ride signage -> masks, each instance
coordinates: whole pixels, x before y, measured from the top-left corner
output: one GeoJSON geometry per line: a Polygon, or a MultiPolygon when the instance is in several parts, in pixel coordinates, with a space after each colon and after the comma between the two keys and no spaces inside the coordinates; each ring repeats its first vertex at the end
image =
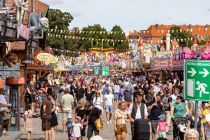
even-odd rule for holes
{"type": "Polygon", "coordinates": [[[185,90],[185,95],[186,99],[198,101],[210,101],[210,61],[200,60],[185,60],[185,86],[184,84],[185,90]]]}

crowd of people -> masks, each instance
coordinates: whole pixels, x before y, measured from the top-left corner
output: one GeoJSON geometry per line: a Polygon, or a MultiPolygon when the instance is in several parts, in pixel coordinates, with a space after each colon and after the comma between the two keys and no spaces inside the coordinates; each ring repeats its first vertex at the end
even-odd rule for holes
{"type": "Polygon", "coordinates": [[[199,107],[199,111],[195,112],[195,106],[193,101],[188,101],[184,99],[183,89],[184,84],[178,77],[174,78],[168,78],[163,81],[162,82],[159,76],[152,73],[143,73],[139,76],[125,75],[114,75],[109,77],[76,75],[48,80],[41,80],[36,83],[31,82],[29,86],[26,88],[24,96],[25,102],[25,111],[24,115],[25,125],[25,129],[28,135],[28,140],[32,139],[31,135],[33,131],[32,122],[33,116],[38,113],[40,107],[40,115],[42,122],[42,129],[45,135],[45,140],[55,140],[55,136],[58,129],[58,123],[62,123],[62,131],[66,133],[69,140],[82,140],[86,138],[91,139],[102,139],[99,132],[106,125],[113,125],[115,135],[117,140],[125,140],[130,131],[133,140],[149,140],[151,135],[152,140],[160,139],[158,140],[167,140],[168,131],[173,131],[173,139],[190,140],[194,139],[210,140],[210,104],[205,102],[200,103],[199,107]],[[193,130],[195,126],[195,114],[198,114],[197,130],[193,130]],[[131,131],[127,129],[131,127],[131,131]]]}

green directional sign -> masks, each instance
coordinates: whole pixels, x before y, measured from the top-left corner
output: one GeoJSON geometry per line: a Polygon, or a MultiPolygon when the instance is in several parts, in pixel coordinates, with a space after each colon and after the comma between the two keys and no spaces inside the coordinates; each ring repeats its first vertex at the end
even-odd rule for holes
{"type": "Polygon", "coordinates": [[[200,60],[186,60],[185,63],[185,84],[184,86],[185,90],[185,95],[186,99],[198,101],[210,101],[210,61],[200,60]]]}
{"type": "Polygon", "coordinates": [[[103,66],[102,69],[102,76],[109,76],[109,66],[103,66]]]}

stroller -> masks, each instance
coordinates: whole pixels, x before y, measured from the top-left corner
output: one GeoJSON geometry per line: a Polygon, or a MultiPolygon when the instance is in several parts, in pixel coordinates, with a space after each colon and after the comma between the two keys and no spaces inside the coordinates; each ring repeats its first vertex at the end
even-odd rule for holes
{"type": "Polygon", "coordinates": [[[184,134],[187,128],[186,124],[187,120],[186,118],[175,118],[172,120],[174,125],[173,124],[175,131],[174,132],[175,140],[184,140],[184,134]]]}
{"type": "Polygon", "coordinates": [[[150,126],[147,120],[141,119],[137,119],[136,121],[135,119],[134,126],[134,131],[133,140],[149,140],[150,138],[150,126]]]}

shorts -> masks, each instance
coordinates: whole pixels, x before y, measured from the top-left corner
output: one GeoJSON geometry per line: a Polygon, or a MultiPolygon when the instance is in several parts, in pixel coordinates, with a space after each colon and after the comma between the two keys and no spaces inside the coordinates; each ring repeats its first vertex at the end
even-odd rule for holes
{"type": "Polygon", "coordinates": [[[63,120],[67,120],[67,119],[69,115],[72,116],[72,115],[71,111],[64,111],[62,114],[62,116],[63,120]]]}
{"type": "Polygon", "coordinates": [[[158,138],[166,138],[166,132],[159,132],[158,134],[158,138]]]}
{"type": "Polygon", "coordinates": [[[114,98],[115,100],[119,100],[119,93],[114,93],[114,98]]]}
{"type": "Polygon", "coordinates": [[[153,134],[157,132],[157,128],[159,120],[151,120],[151,124],[152,132],[153,134]]]}
{"type": "Polygon", "coordinates": [[[83,125],[83,129],[81,129],[81,136],[85,137],[86,135],[86,125],[83,125]]]}
{"type": "Polygon", "coordinates": [[[112,112],[113,107],[111,106],[113,105],[106,105],[105,107],[105,111],[108,112],[112,112]]]}
{"type": "Polygon", "coordinates": [[[115,126],[117,127],[117,131],[115,131],[115,135],[122,135],[123,132],[127,133],[127,129],[126,124],[123,124],[115,126]]]}

